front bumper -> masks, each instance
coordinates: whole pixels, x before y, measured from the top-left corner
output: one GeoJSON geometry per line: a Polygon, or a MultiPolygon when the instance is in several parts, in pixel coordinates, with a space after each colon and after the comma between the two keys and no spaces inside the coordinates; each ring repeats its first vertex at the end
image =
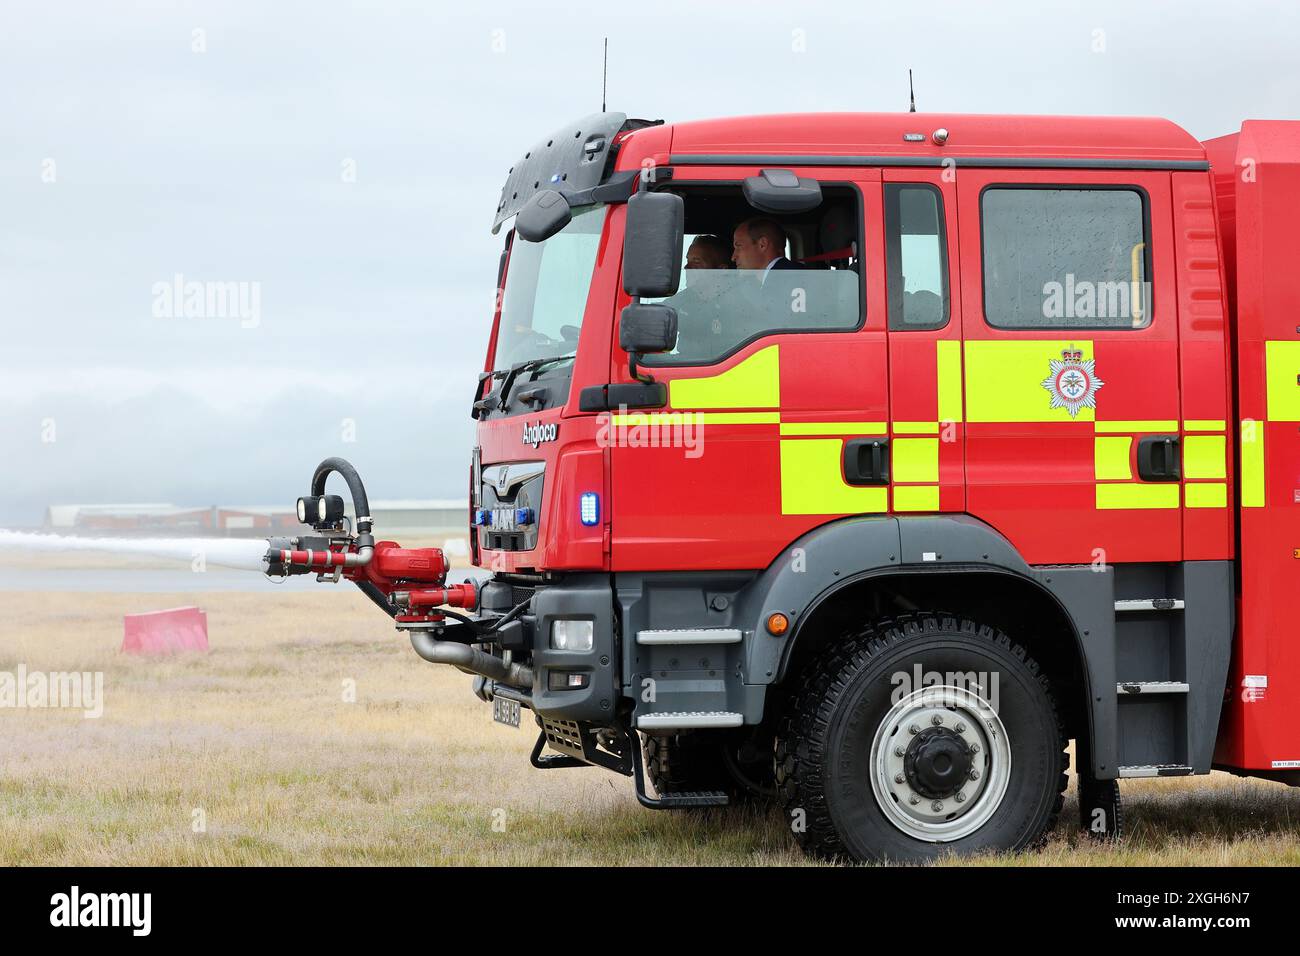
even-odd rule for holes
{"type": "Polygon", "coordinates": [[[607,724],[615,717],[620,683],[618,671],[617,634],[613,590],[608,574],[574,574],[554,582],[532,586],[531,600],[519,582],[502,578],[489,579],[481,587],[480,612],[487,617],[498,617],[526,599],[530,602],[519,618],[520,627],[503,634],[500,649],[531,663],[534,677],[531,698],[532,709],[543,718],[607,724]],[[556,620],[592,621],[593,637],[591,650],[561,650],[551,647],[552,626],[556,620]],[[569,687],[569,674],[585,675],[585,686],[569,687]]]}

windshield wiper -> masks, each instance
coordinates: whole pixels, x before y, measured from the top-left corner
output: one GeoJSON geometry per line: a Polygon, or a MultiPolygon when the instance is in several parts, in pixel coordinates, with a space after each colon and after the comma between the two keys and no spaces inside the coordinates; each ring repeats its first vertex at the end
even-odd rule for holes
{"type": "Polygon", "coordinates": [[[503,411],[508,409],[510,392],[518,375],[524,372],[536,372],[549,365],[568,361],[575,358],[576,352],[568,355],[533,359],[514,365],[506,376],[501,387],[498,408],[503,411]]]}

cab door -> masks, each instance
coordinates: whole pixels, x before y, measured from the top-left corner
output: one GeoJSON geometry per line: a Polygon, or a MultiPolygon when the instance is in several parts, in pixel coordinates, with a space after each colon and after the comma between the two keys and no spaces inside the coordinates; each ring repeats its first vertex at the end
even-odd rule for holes
{"type": "Polygon", "coordinates": [[[891,509],[896,513],[962,511],[965,507],[961,350],[962,306],[956,283],[958,256],[956,219],[958,195],[948,170],[892,168],[883,171],[883,258],[886,274],[890,384],[891,509]]]}
{"type": "Polygon", "coordinates": [[[960,170],[957,175],[961,249],[966,258],[960,282],[964,344],[967,509],[1005,534],[1031,563],[1175,561],[1182,560],[1181,459],[1177,307],[1168,173],[1119,170],[960,170]]]}
{"type": "MultiPolygon", "coordinates": [[[[800,238],[788,254],[809,268],[773,273],[761,284],[758,272],[704,275],[683,271],[685,287],[666,301],[680,310],[679,348],[675,354],[647,358],[640,370],[667,384],[669,402],[666,408],[609,412],[611,564],[614,570],[752,569],[765,567],[805,531],[846,514],[883,513],[888,509],[887,477],[845,473],[846,457],[865,447],[861,460],[870,465],[870,445],[887,441],[888,370],[882,269],[875,256],[865,254],[863,224],[881,221],[879,170],[790,167],[799,178],[817,179],[823,192],[823,208],[787,222],[800,238]],[[766,300],[776,289],[779,303],[766,300]]],[[[760,213],[744,204],[740,182],[761,172],[755,167],[678,170],[669,188],[685,197],[687,250],[695,235],[718,234],[730,242],[734,225],[760,213]]],[[[628,382],[627,355],[614,346],[610,382],[628,382]]]]}

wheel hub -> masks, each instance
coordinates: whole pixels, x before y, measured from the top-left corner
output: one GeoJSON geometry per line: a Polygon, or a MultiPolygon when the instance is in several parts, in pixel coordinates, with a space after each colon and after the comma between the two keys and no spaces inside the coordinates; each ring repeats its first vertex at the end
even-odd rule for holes
{"type": "Polygon", "coordinates": [[[923,797],[942,800],[956,795],[970,780],[969,774],[973,764],[970,746],[959,734],[945,727],[931,727],[914,736],[904,755],[904,774],[912,789],[923,797]]]}
{"type": "Polygon", "coordinates": [[[961,687],[942,685],[915,690],[895,703],[882,719],[873,738],[870,757],[870,781],[876,801],[891,824],[913,838],[934,843],[951,842],[966,837],[987,823],[998,809],[1010,783],[1011,749],[1005,728],[995,709],[978,693],[961,687]]]}

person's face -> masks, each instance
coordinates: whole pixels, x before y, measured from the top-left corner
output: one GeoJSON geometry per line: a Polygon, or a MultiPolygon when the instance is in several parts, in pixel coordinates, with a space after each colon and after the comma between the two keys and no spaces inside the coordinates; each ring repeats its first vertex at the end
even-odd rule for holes
{"type": "Polygon", "coordinates": [[[741,226],[736,229],[733,234],[733,260],[738,269],[758,270],[765,268],[774,257],[770,251],[770,244],[766,238],[761,238],[756,242],[750,237],[747,227],[741,226]]]}
{"type": "Polygon", "coordinates": [[[710,270],[724,269],[728,266],[723,254],[711,246],[696,242],[692,244],[687,251],[685,268],[689,270],[703,269],[710,270]]]}

